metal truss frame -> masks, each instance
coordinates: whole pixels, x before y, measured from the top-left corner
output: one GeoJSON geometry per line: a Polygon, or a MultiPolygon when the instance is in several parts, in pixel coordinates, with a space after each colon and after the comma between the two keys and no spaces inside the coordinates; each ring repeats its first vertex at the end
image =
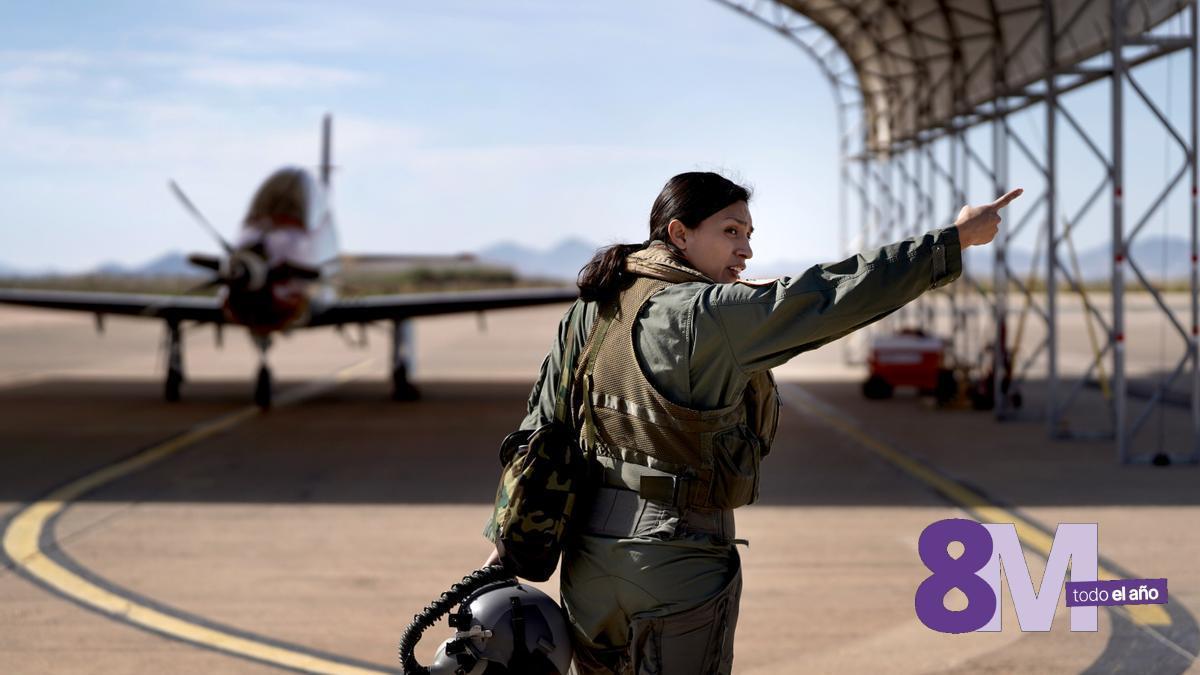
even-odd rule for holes
{"type": "MultiPolygon", "coordinates": [[[[1055,17],[1055,1],[1033,2],[1019,11],[1041,13],[1038,23],[1049,27],[1040,48],[1046,59],[1044,79],[1016,89],[1004,83],[1003,66],[1018,50],[1031,48],[1032,29],[1007,45],[998,39],[992,54],[996,87],[993,99],[974,108],[957,110],[949,121],[879,147],[865,123],[866,94],[860,89],[857,70],[827,30],[776,0],[716,0],[788,39],[813,59],[829,83],[839,112],[839,242],[848,252],[850,199],[856,197],[862,246],[923,232],[932,223],[950,223],[967,199],[972,169],[984,175],[994,195],[1008,190],[1010,152],[1019,153],[1043,182],[1023,216],[1002,228],[992,247],[994,258],[990,290],[965,268],[964,281],[946,291],[952,306],[953,342],[957,354],[978,353],[980,345],[963,344],[969,337],[970,301],[981,300],[992,318],[991,343],[1000,347],[994,355],[995,416],[1000,420],[1017,418],[1003,386],[1019,386],[1042,355],[1047,367],[1045,423],[1052,438],[1112,438],[1119,462],[1200,462],[1200,250],[1197,216],[1197,27],[1198,0],[1189,0],[1183,7],[1186,29],[1170,35],[1158,30],[1129,35],[1122,20],[1137,7],[1137,0],[1082,0],[1065,16],[1055,17]],[[1101,326],[1106,339],[1082,377],[1068,383],[1060,378],[1057,328],[1059,283],[1083,294],[1082,282],[1061,257],[1074,228],[1108,193],[1112,241],[1111,313],[1085,301],[1083,310],[1101,326]],[[1180,184],[1190,176],[1190,330],[1148,278],[1141,264],[1129,256],[1135,239],[1180,184]],[[1131,416],[1126,369],[1126,274],[1142,286],[1188,349],[1166,378],[1161,381],[1135,416],[1131,416]],[[1145,211],[1125,226],[1124,107],[1126,87],[1141,101],[1182,152],[1184,159],[1145,211]],[[1191,439],[1180,452],[1154,455],[1134,451],[1134,440],[1156,409],[1166,404],[1167,391],[1185,373],[1191,379],[1191,439]],[[1145,90],[1134,71],[1139,66],[1180,51],[1189,51],[1189,128],[1179,128],[1145,90]],[[1059,227],[1055,217],[1061,208],[1058,169],[1059,129],[1068,130],[1085,145],[1105,175],[1059,227]],[[1055,45],[1088,9],[1099,3],[1107,4],[1113,38],[1107,58],[1076,64],[1057,64],[1055,45]],[[1112,371],[1111,430],[1069,430],[1067,417],[1082,391],[1107,362],[1112,371]],[[1063,99],[1063,95],[1098,82],[1107,82],[1111,94],[1110,152],[1105,153],[1063,99]],[[1008,254],[1010,242],[1038,217],[1040,246],[1045,247],[1043,298],[1013,270],[1008,254]],[[1026,354],[1008,354],[1009,289],[1045,324],[1045,337],[1026,354]],[[1014,115],[1037,106],[1045,113],[1044,140],[1032,143],[1010,123],[1014,115]],[[986,157],[971,144],[967,131],[985,124],[991,128],[991,148],[986,157]],[[939,185],[946,188],[947,213],[939,214],[936,205],[939,185]],[[939,147],[947,159],[939,162],[939,147]]],[[[846,10],[884,51],[887,47],[868,18],[857,15],[862,3],[847,2],[846,10]]],[[[982,59],[971,65],[957,60],[945,76],[960,84],[976,74],[982,59]]],[[[909,23],[905,2],[882,0],[909,23]]],[[[883,79],[920,76],[921,72],[871,73],[883,79]]],[[[992,4],[992,17],[977,16],[982,25],[996,25],[1000,12],[992,4]]],[[[932,317],[931,304],[911,310],[932,317]]],[[[920,103],[908,111],[921,118],[920,103]]],[[[920,70],[921,58],[911,62],[920,70]]]]}

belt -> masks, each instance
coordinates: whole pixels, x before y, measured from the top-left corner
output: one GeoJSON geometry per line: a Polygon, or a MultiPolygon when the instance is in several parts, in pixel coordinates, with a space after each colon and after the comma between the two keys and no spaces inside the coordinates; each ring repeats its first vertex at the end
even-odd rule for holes
{"type": "Polygon", "coordinates": [[[602,468],[601,484],[608,487],[621,488],[635,492],[645,499],[667,504],[681,508],[687,508],[691,494],[696,488],[695,479],[675,475],[626,462],[621,462],[616,466],[602,468]]]}
{"type": "Polygon", "coordinates": [[[620,487],[600,486],[595,491],[590,511],[585,524],[584,533],[612,537],[647,537],[668,539],[687,534],[709,535],[723,541],[734,541],[736,535],[733,510],[714,510],[682,509],[671,504],[645,498],[637,492],[620,487]]]}

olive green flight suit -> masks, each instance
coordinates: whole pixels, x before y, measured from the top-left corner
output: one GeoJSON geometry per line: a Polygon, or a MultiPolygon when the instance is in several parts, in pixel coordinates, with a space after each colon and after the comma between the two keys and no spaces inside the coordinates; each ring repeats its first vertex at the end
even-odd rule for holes
{"type": "MultiPolygon", "coordinates": [[[[950,226],[833,263],[815,266],[795,277],[724,284],[696,282],[673,284],[652,297],[634,332],[635,351],[651,384],[670,401],[695,409],[717,409],[740,401],[750,376],[776,366],[878,320],[926,292],[957,280],[962,268],[958,229],[950,226]]],[[[655,532],[626,538],[583,534],[573,537],[564,550],[560,577],[563,605],[571,621],[576,649],[574,672],[582,674],[616,672],[692,675],[699,669],[730,673],[740,583],[740,564],[734,544],[705,535],[689,534],[664,537],[655,532]]],[[[573,323],[565,317],[530,395],[522,429],[534,429],[554,419],[556,381],[568,330],[573,332],[576,352],[586,341],[597,314],[596,303],[586,303],[573,323]]],[[[630,467],[617,460],[602,458],[605,468],[619,472],[630,467]]]]}

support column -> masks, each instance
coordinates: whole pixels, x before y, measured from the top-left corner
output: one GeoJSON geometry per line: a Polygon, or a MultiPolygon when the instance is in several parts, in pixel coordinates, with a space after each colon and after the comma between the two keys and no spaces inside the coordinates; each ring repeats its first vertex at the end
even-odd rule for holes
{"type": "MultiPolygon", "coordinates": [[[[1008,287],[1007,250],[1008,226],[1002,221],[993,244],[993,304],[994,318],[993,381],[994,417],[998,420],[1004,420],[1009,414],[1009,386],[1011,382],[1007,329],[1007,293],[1008,287]]],[[[1007,130],[1004,119],[1000,117],[992,122],[992,155],[993,194],[997,196],[1004,194],[1008,190],[1007,145],[1007,130]]],[[[998,115],[1004,115],[1004,104],[999,100],[994,104],[998,115]]]]}
{"type": "MultiPolygon", "coordinates": [[[[951,198],[953,203],[951,212],[956,216],[961,206],[966,205],[969,192],[969,168],[967,146],[969,139],[965,130],[955,131],[951,148],[953,154],[952,167],[953,188],[951,198]]],[[[972,321],[972,313],[969,304],[974,301],[973,292],[968,283],[957,283],[955,286],[959,300],[960,324],[959,330],[964,342],[964,349],[973,363],[977,360],[981,346],[973,343],[971,331],[972,321]]],[[[964,276],[971,274],[969,266],[964,259],[964,276]]]]}
{"type": "MultiPolygon", "coordinates": [[[[849,213],[848,185],[851,181],[850,174],[850,144],[845,117],[847,113],[845,105],[836,94],[837,90],[834,86],[835,96],[838,100],[838,112],[837,116],[839,147],[838,227],[838,260],[850,254],[848,249],[849,213]]],[[[848,364],[853,363],[853,352],[851,340],[840,340],[840,350],[843,363],[848,364]]]]}
{"type": "MultiPolygon", "coordinates": [[[[1045,159],[1046,175],[1046,272],[1047,330],[1047,389],[1046,416],[1048,437],[1056,438],[1062,425],[1059,418],[1058,397],[1057,275],[1057,137],[1056,131],[1058,98],[1056,77],[1052,72],[1056,66],[1054,32],[1055,21],[1052,14],[1047,19],[1045,48],[1048,55],[1046,86],[1046,139],[1045,159]]],[[[1053,13],[1053,3],[1047,3],[1045,12],[1053,13]]],[[[1085,315],[1085,320],[1091,319],[1085,315]]]]}
{"type": "Polygon", "coordinates": [[[1190,9],[1191,15],[1190,30],[1191,36],[1189,77],[1190,101],[1191,187],[1190,201],[1191,295],[1192,326],[1191,331],[1192,385],[1192,412],[1193,432],[1191,462],[1200,462],[1200,276],[1197,271],[1200,258],[1198,235],[1198,156],[1200,152],[1200,136],[1198,132],[1198,55],[1200,48],[1196,41],[1200,38],[1200,1],[1193,0],[1190,9]]]}
{"type": "Polygon", "coordinates": [[[859,248],[863,249],[870,245],[871,241],[870,234],[870,220],[871,216],[870,195],[870,186],[872,178],[869,163],[868,151],[865,145],[859,160],[861,182],[860,199],[860,241],[859,248]]]}
{"type": "Polygon", "coordinates": [[[839,144],[839,175],[838,198],[838,250],[839,256],[845,256],[848,252],[847,238],[848,226],[848,211],[847,184],[849,180],[848,156],[849,152],[849,140],[846,129],[844,105],[839,102],[837,120],[839,144]]]}
{"type": "Polygon", "coordinates": [[[1112,276],[1111,285],[1113,321],[1112,327],[1114,344],[1113,365],[1114,426],[1119,462],[1126,463],[1129,458],[1129,441],[1127,427],[1127,404],[1125,374],[1124,290],[1124,265],[1126,256],[1123,223],[1124,210],[1123,205],[1124,170],[1123,159],[1123,93],[1125,74],[1123,51],[1126,3],[1122,0],[1110,0],[1111,26],[1111,59],[1112,63],[1111,88],[1111,103],[1112,219],[1112,276]]]}
{"type": "MultiPolygon", "coordinates": [[[[951,288],[952,308],[952,332],[956,354],[966,358],[968,368],[973,367],[976,355],[970,352],[966,321],[966,309],[963,305],[964,293],[963,294],[964,282],[954,283],[951,288]]],[[[949,184],[947,193],[948,209],[951,218],[955,218],[962,204],[959,198],[959,178],[961,131],[950,134],[947,141],[949,160],[949,184]]],[[[966,263],[964,250],[964,275],[966,263]]]]}
{"type": "MultiPolygon", "coordinates": [[[[870,235],[872,213],[871,208],[870,190],[872,178],[867,132],[864,127],[861,150],[859,156],[860,181],[859,192],[860,199],[859,228],[859,241],[858,248],[863,251],[872,243],[870,235]]],[[[858,348],[855,358],[856,363],[865,364],[869,358],[870,350],[870,327],[855,333],[855,344],[858,348]]]]}

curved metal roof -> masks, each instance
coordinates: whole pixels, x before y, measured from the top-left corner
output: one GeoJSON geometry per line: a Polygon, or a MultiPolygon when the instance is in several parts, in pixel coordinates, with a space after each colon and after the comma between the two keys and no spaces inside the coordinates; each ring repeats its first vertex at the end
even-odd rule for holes
{"type": "MultiPolygon", "coordinates": [[[[1044,80],[1050,70],[1066,72],[1111,48],[1110,1],[1102,0],[776,0],[826,30],[846,54],[856,72],[862,96],[869,147],[880,150],[951,122],[955,117],[1010,95],[1025,95],[1024,88],[1044,80]],[[1054,60],[1048,58],[1050,40],[1054,46],[1054,60]]],[[[1161,24],[1189,4],[1186,0],[1139,0],[1132,3],[1126,19],[1126,35],[1140,35],[1161,24]]]]}

